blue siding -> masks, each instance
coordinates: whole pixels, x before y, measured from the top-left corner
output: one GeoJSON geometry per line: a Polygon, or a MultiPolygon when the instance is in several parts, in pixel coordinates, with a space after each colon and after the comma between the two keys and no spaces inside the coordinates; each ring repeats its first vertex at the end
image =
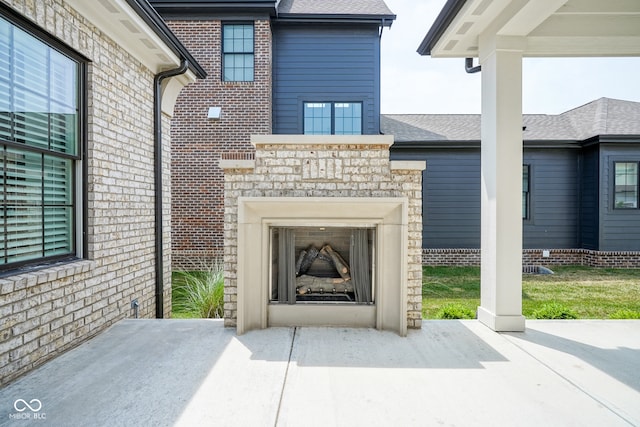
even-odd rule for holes
{"type": "Polygon", "coordinates": [[[524,163],[530,165],[530,181],[531,185],[530,200],[530,219],[523,221],[523,243],[525,248],[532,249],[540,248],[557,249],[578,248],[578,221],[579,215],[578,198],[579,178],[578,180],[579,150],[559,150],[525,149],[524,154],[524,163]]]}
{"type": "Polygon", "coordinates": [[[273,134],[299,134],[303,133],[302,106],[305,101],[324,101],[363,102],[363,134],[379,134],[380,98],[380,44],[377,25],[355,28],[345,25],[331,25],[309,24],[304,25],[282,24],[274,27],[273,74],[273,134]]]}
{"type": "Polygon", "coordinates": [[[423,248],[480,248],[480,153],[478,149],[436,150],[395,150],[391,149],[391,160],[426,160],[427,166],[423,176],[423,248]]]}
{"type": "Polygon", "coordinates": [[[599,204],[599,150],[597,146],[596,147],[584,149],[582,156],[581,174],[580,195],[580,233],[581,247],[587,249],[597,250],[599,246],[599,212],[598,208],[599,204]]]}
{"type": "MultiPolygon", "coordinates": [[[[391,158],[395,160],[425,160],[427,164],[423,177],[423,248],[479,248],[481,224],[480,201],[480,149],[396,149],[392,147],[391,158]]],[[[523,163],[531,165],[531,219],[523,223],[523,248],[545,248],[554,249],[578,247],[578,164],[579,152],[575,150],[543,150],[525,149],[523,163]]]]}
{"type": "Polygon", "coordinates": [[[617,161],[640,161],[640,154],[639,150],[621,146],[615,147],[604,143],[600,148],[600,187],[601,191],[600,210],[600,242],[599,249],[603,251],[640,251],[640,209],[614,209],[614,178],[613,163],[617,161]]]}

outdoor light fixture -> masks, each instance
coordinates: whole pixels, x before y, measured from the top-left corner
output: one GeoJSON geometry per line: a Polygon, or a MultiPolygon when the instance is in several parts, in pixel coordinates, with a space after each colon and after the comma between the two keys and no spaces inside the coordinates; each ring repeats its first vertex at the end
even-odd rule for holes
{"type": "Polygon", "coordinates": [[[220,120],[221,116],[221,107],[209,107],[208,112],[208,119],[216,120],[220,120]]]}

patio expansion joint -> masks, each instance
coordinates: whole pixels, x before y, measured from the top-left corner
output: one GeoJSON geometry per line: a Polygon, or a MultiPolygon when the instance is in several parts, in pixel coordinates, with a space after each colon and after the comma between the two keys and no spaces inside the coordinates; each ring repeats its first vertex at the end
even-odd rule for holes
{"type": "Polygon", "coordinates": [[[622,415],[608,404],[589,392],[566,376],[557,370],[540,358],[528,351],[525,347],[520,345],[508,335],[500,334],[502,336],[509,342],[554,374],[591,399],[612,413],[631,426],[636,426],[636,424],[622,415]]]}
{"type": "Polygon", "coordinates": [[[293,333],[286,367],[283,379],[280,395],[278,402],[278,406],[274,423],[274,427],[278,425],[280,414],[282,404],[286,385],[288,376],[289,368],[291,364],[291,361],[296,337],[297,327],[293,327],[293,333]]]}

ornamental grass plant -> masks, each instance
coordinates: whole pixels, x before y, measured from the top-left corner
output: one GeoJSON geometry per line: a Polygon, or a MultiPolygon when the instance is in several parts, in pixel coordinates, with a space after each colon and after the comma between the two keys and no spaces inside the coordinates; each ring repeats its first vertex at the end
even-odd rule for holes
{"type": "Polygon", "coordinates": [[[212,262],[208,264],[202,262],[195,265],[193,269],[176,271],[172,276],[172,317],[177,318],[223,318],[224,312],[224,277],[223,264],[219,262],[212,262]]]}

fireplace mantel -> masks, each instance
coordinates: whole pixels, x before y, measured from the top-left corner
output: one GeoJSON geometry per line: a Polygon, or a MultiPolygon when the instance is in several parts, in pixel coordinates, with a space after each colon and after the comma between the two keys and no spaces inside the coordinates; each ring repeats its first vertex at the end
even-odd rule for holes
{"type": "Polygon", "coordinates": [[[344,198],[250,197],[239,197],[238,202],[238,225],[237,296],[238,302],[237,327],[238,333],[270,326],[348,326],[371,327],[395,331],[402,335],[407,335],[407,303],[406,294],[408,217],[408,199],[404,197],[390,198],[344,198]],[[372,306],[341,306],[335,305],[307,306],[268,306],[269,272],[269,227],[274,226],[361,226],[365,224],[375,226],[377,230],[376,275],[376,303],[372,306]]]}

